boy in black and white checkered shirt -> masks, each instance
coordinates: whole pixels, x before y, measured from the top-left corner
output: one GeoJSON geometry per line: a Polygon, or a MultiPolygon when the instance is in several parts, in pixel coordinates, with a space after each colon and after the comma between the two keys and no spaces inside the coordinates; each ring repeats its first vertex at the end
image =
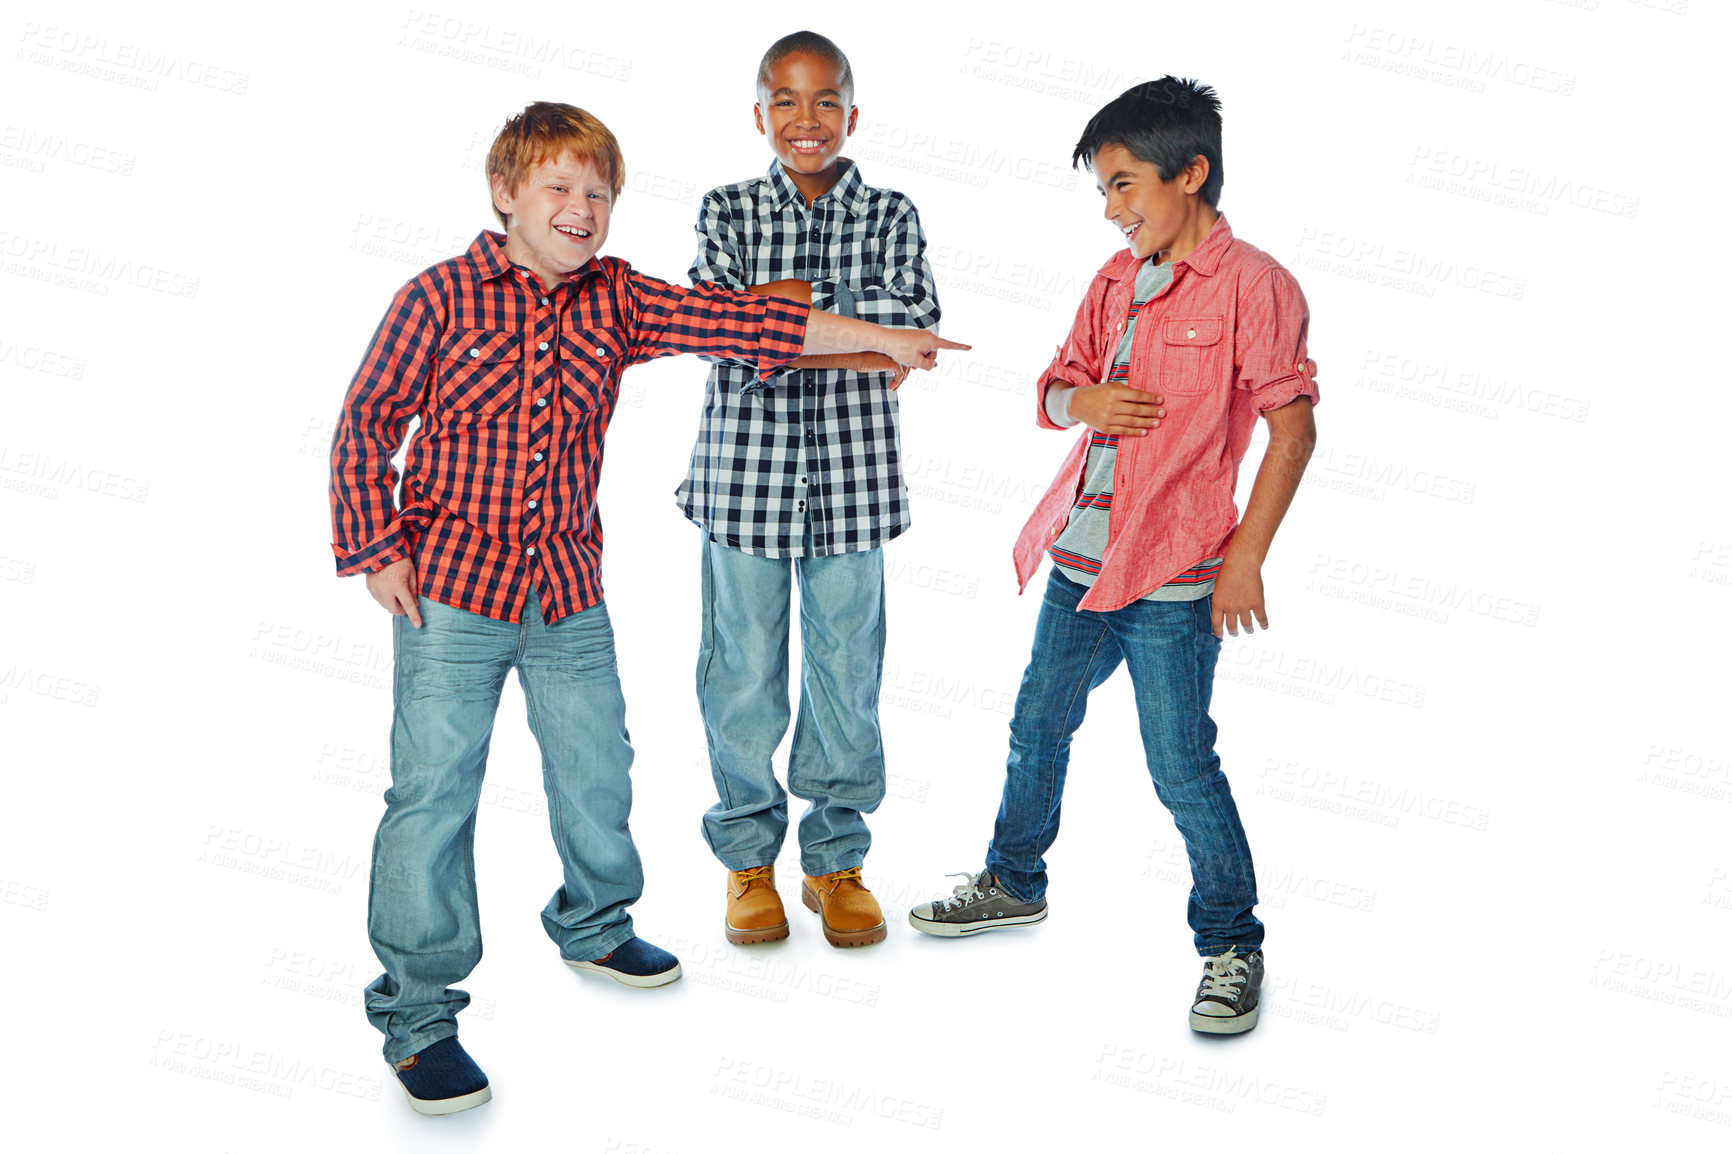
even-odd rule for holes
{"type": "MultiPolygon", "coordinates": [[[[703,816],[704,837],[729,872],[726,937],[737,944],[783,939],[789,931],[772,873],[787,827],[787,797],[770,764],[789,722],[787,646],[793,581],[799,581],[802,653],[800,705],[788,766],[788,790],[810,802],[799,826],[804,903],[819,914],[825,938],[835,946],[867,945],[886,936],[881,911],[859,876],[871,838],[864,819],[884,798],[885,774],[877,713],[885,633],[882,545],[909,525],[908,500],[900,466],[896,364],[875,353],[802,358],[764,383],[746,362],[715,361],[688,476],[677,492],[682,511],[703,530],[703,624],[696,682],[719,800],[703,816]]],[[[754,116],[777,158],[763,177],[715,188],[703,198],[692,281],[805,300],[818,309],[894,327],[934,328],[940,313],[913,203],[900,193],[868,187],[841,149],[857,118],[849,61],[829,39],[802,31],[776,41],[760,63],[754,116]]]]}

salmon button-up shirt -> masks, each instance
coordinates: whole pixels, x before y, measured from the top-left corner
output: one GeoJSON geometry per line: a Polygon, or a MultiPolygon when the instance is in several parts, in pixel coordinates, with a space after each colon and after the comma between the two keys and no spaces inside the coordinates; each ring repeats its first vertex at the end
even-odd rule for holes
{"type": "MultiPolygon", "coordinates": [[[[1172,282],[1142,306],[1132,340],[1129,386],[1163,396],[1166,416],[1145,436],[1119,438],[1113,481],[1115,500],[1099,575],[1078,608],[1109,612],[1135,601],[1206,558],[1222,556],[1238,522],[1235,482],[1258,416],[1305,396],[1317,402],[1316,366],[1307,355],[1308,305],[1294,277],[1268,254],[1235,238],[1223,214],[1197,248],[1175,263],[1172,282]]],[[[1105,380],[1128,318],[1139,258],[1123,249],[1101,268],[1087,290],[1068,337],[1037,381],[1035,413],[1041,427],[1058,429],[1045,410],[1046,387],[1055,380],[1083,386],[1105,380]]],[[[1075,501],[1090,438],[1080,436],[1017,539],[1013,558],[1020,587],[1025,589],[1049,547],[1063,530],[1075,501]]]]}

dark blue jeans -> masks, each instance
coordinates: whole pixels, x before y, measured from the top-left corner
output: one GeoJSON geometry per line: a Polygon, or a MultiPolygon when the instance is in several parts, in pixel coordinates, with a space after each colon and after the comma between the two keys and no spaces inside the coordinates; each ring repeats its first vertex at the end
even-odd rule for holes
{"type": "Polygon", "coordinates": [[[1232,945],[1248,951],[1262,946],[1264,927],[1252,912],[1257,900],[1252,858],[1229,786],[1214,750],[1216,726],[1207,713],[1220,643],[1211,630],[1209,598],[1186,602],[1137,601],[1112,612],[1078,610],[1087,588],[1054,571],[1049,580],[1037,624],[1032,656],[1022,680],[1011,725],[1011,742],[1002,801],[986,863],[1009,894],[1029,902],[1044,896],[1047,882],[1043,855],[1056,839],[1072,737],[1083,721],[1088,695],[1123,662],[1131,676],[1147,764],[1158,797],[1171,813],[1186,846],[1193,881],[1187,913],[1199,954],[1216,955],[1232,945]]]}

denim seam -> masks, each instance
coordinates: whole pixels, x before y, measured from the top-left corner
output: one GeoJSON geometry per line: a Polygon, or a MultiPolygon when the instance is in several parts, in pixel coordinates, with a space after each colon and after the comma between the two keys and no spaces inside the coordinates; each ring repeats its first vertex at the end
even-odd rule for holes
{"type": "MultiPolygon", "coordinates": [[[[701,717],[704,721],[705,736],[712,767],[719,767],[716,736],[708,720],[709,672],[716,653],[714,616],[715,612],[715,597],[713,567],[710,551],[714,544],[706,537],[703,542],[700,576],[701,610],[700,635],[700,655],[702,663],[698,673],[697,687],[701,717]]],[[[735,808],[726,774],[718,771],[713,774],[719,781],[724,801],[729,809],[735,808]]]]}
{"type": "MultiPolygon", "coordinates": [[[[1215,643],[1218,663],[1220,640],[1214,636],[1212,612],[1201,611],[1202,600],[1198,600],[1193,616],[1196,620],[1197,631],[1194,637],[1196,660],[1194,666],[1194,690],[1198,707],[1198,730],[1193,736],[1199,763],[1202,759],[1201,740],[1201,726],[1208,717],[1209,706],[1205,699],[1212,696],[1212,685],[1205,685],[1203,670],[1207,655],[1205,650],[1211,642],[1215,643]]],[[[1237,848],[1245,869],[1250,876],[1237,879],[1250,893],[1253,904],[1242,914],[1255,918],[1255,907],[1258,895],[1253,860],[1242,820],[1235,810],[1229,822],[1222,798],[1211,795],[1210,804],[1224,828],[1238,828],[1237,848]]],[[[1226,778],[1218,763],[1219,759],[1217,754],[1215,772],[1226,778]]],[[[1229,783],[1227,797],[1231,796],[1229,783]]],[[[1212,672],[1209,679],[1212,684],[1212,672]]]]}
{"type": "Polygon", "coordinates": [[[442,1032],[438,1026],[430,1027],[430,1032],[440,1034],[432,1040],[421,1044],[413,1050],[393,1057],[389,1051],[395,1047],[386,1046],[386,1060],[393,1068],[393,1076],[397,1078],[397,1072],[394,1068],[396,1063],[421,1052],[448,1037],[457,1037],[458,1031],[455,1021],[448,1019],[450,1025],[449,1032],[442,1032]]]}
{"type": "MultiPolygon", "coordinates": [[[[1087,660],[1083,665],[1082,674],[1066,706],[1063,723],[1069,728],[1070,717],[1076,706],[1079,696],[1085,701],[1092,687],[1093,673],[1103,640],[1110,632],[1104,617],[1099,626],[1099,631],[1087,660]]],[[[1045,813],[1043,824],[1050,819],[1054,796],[1056,792],[1055,773],[1059,744],[1055,742],[1045,775],[1046,795],[1043,805],[1045,813]]],[[[1075,727],[1070,727],[1067,736],[1073,736],[1080,723],[1075,727]]],[[[1044,856],[1043,850],[1036,856],[1044,856]]]]}
{"type": "MultiPolygon", "coordinates": [[[[815,805],[818,799],[794,792],[794,777],[795,755],[799,749],[809,714],[806,678],[809,665],[807,638],[807,591],[805,565],[806,557],[793,561],[796,571],[795,576],[800,588],[800,607],[802,652],[801,656],[800,707],[796,715],[794,732],[790,748],[788,776],[788,792],[815,805]]],[[[877,639],[877,661],[874,686],[881,685],[886,633],[885,594],[882,577],[882,552],[876,556],[880,566],[878,573],[878,621],[875,635],[877,639]]],[[[865,852],[870,846],[870,834],[862,817],[861,826],[868,839],[867,846],[859,851],[860,860],[853,861],[814,873],[807,871],[809,877],[862,865],[865,852]]],[[[885,773],[885,789],[877,790],[877,797],[870,800],[870,808],[852,804],[846,807],[862,814],[873,811],[882,803],[887,787],[887,772],[885,773]]],[[[883,747],[881,728],[876,725],[878,700],[875,694],[872,709],[874,728],[880,730],[877,734],[877,748],[882,761],[883,747]]],[[[800,847],[803,871],[812,847],[806,845],[802,836],[800,847]]],[[[826,793],[824,801],[850,802],[855,799],[826,793]]],[[[804,832],[805,818],[801,817],[800,832],[804,832]]],[[[845,684],[852,685],[854,679],[848,678],[845,684]]],[[[849,853],[845,858],[855,856],[849,853]]]]}

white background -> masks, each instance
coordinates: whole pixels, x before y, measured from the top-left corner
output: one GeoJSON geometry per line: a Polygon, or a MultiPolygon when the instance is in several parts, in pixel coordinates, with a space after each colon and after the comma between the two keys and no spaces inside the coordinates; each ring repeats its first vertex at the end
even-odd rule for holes
{"type": "MultiPolygon", "coordinates": [[[[1732,960],[1732,749],[1723,722],[1732,541],[1718,456],[1728,416],[1723,360],[1710,352],[1727,242],[1718,172],[1725,11],[1700,0],[1521,0],[1402,7],[1364,2],[1083,6],[981,19],[932,4],[868,18],[729,6],[315,5],[8,5],[0,80],[0,516],[0,707],[7,797],[0,811],[0,931],[8,1009],[0,1088],[9,1149],[74,1149],[108,1139],[192,1151],[563,1148],[678,1153],[767,1147],[1041,1149],[1068,1142],[1320,1148],[1724,1144],[1732,1131],[1732,960]],[[684,981],[643,993],[562,967],[536,916],[559,877],[518,689],[502,704],[477,844],[487,945],[461,1035],[492,1078],[495,1101],[462,1117],[424,1120],[400,1101],[358,1000],[377,968],[364,935],[367,855],[387,776],[389,628],[359,582],[332,577],[324,455],[342,390],[394,288],[491,225],[480,162],[499,122],[534,98],[581,104],[619,134],[630,174],[606,251],[683,282],[701,192],[763,171],[771,155],[750,124],[754,64],[771,39],[810,22],[854,59],[863,175],[916,200],[951,336],[976,346],[903,390],[915,527],[889,548],[891,628],[883,717],[891,780],[867,871],[894,924],[880,947],[832,951],[797,904],[791,941],[740,952],[721,938],[723,874],[697,833],[711,790],[693,698],[698,536],[671,504],[694,434],[704,366],[686,359],[633,369],[607,442],[607,578],[637,759],[634,828],[649,875],[637,926],[684,959],[684,981]],[[1099,691],[1078,740],[1044,927],[958,943],[918,937],[902,916],[980,864],[1000,785],[1008,715],[1039,601],[1015,592],[1009,546],[1069,442],[1034,426],[1029,386],[1117,238],[1068,155],[1089,114],[1133,82],[1172,71],[1216,84],[1226,105],[1224,208],[1238,233],[1292,268],[1308,293],[1322,396],[1319,450],[1265,571],[1273,631],[1226,645],[1214,699],[1221,749],[1259,862],[1271,969],[1261,1026],[1228,1042],[1192,1037],[1183,1017],[1198,971],[1184,920],[1183,849],[1146,780],[1123,674],[1099,691]]],[[[791,846],[781,888],[797,901],[791,846]]]]}

